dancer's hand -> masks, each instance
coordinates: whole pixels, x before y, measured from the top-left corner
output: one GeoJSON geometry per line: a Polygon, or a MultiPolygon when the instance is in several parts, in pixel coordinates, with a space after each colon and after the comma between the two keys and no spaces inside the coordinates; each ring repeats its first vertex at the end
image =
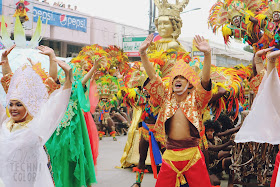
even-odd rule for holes
{"type": "Polygon", "coordinates": [[[32,58],[27,58],[27,59],[30,63],[33,67],[36,63],[35,62],[30,59],[32,58]]]}
{"type": "Polygon", "coordinates": [[[53,49],[49,47],[41,45],[42,46],[39,46],[36,48],[40,50],[40,52],[38,53],[49,56],[51,58],[55,57],[55,54],[53,49]]]}
{"type": "Polygon", "coordinates": [[[146,51],[151,44],[153,40],[154,36],[153,32],[152,34],[151,34],[146,38],[144,42],[143,41],[140,47],[139,50],[140,55],[145,55],[146,53],[146,51]]]}
{"type": "Polygon", "coordinates": [[[106,67],[107,65],[107,61],[105,57],[103,56],[99,58],[100,59],[95,60],[93,67],[95,71],[96,70],[102,66],[102,67],[106,67]]]}
{"type": "Polygon", "coordinates": [[[12,73],[11,67],[10,67],[9,63],[8,56],[12,50],[17,46],[15,44],[12,46],[8,49],[7,49],[2,53],[0,65],[2,66],[2,71],[3,75],[8,75],[6,74],[12,73]]]}
{"type": "Polygon", "coordinates": [[[119,79],[123,79],[123,74],[121,74],[118,70],[116,77],[119,79]]]}
{"type": "Polygon", "coordinates": [[[280,50],[276,50],[278,51],[274,51],[268,54],[267,53],[267,58],[269,62],[275,62],[275,59],[280,56],[280,50]]]}
{"type": "Polygon", "coordinates": [[[208,44],[207,39],[206,41],[202,35],[202,37],[198,35],[196,35],[195,38],[194,38],[197,45],[196,46],[198,50],[206,54],[210,54],[211,50],[209,43],[208,44]]]}
{"type": "Polygon", "coordinates": [[[74,82],[73,77],[72,70],[71,66],[63,61],[56,59],[55,61],[62,69],[65,73],[65,80],[66,80],[64,85],[64,89],[71,88],[72,84],[73,80],[74,82]]]}
{"type": "Polygon", "coordinates": [[[1,61],[0,64],[0,65],[4,65],[9,61],[3,60],[5,61],[1,61]]]}
{"type": "Polygon", "coordinates": [[[7,61],[8,63],[8,56],[12,50],[16,47],[16,44],[14,44],[14,45],[7,49],[3,52],[1,58],[1,62],[7,61]]]}
{"type": "Polygon", "coordinates": [[[257,56],[255,57],[262,57],[262,56],[267,54],[268,52],[273,50],[275,47],[270,47],[272,48],[268,48],[257,51],[255,55],[257,56]]]}

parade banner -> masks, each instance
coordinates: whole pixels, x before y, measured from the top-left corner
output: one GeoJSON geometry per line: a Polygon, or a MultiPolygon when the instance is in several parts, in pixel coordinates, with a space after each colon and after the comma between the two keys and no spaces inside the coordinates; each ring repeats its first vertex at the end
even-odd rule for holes
{"type": "Polygon", "coordinates": [[[56,12],[51,11],[43,9],[37,7],[33,7],[33,21],[36,22],[38,21],[39,16],[41,17],[42,21],[42,23],[46,23],[47,20],[47,24],[62,27],[67,28],[72,30],[76,30],[84,32],[87,32],[87,18],[79,17],[63,14],[56,12]]]}
{"type": "Polygon", "coordinates": [[[141,44],[146,38],[147,37],[126,37],[128,38],[123,38],[123,48],[124,52],[126,52],[129,58],[130,57],[140,57],[139,50],[139,48],[141,44]]]}

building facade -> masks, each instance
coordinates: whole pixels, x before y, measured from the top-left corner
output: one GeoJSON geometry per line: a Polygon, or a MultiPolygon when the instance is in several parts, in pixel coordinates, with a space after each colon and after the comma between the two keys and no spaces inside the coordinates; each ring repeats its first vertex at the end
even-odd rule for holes
{"type": "MultiPolygon", "coordinates": [[[[28,0],[29,5],[25,6],[30,10],[27,13],[29,21],[24,22],[24,25],[27,37],[29,40],[35,31],[38,19],[40,17],[43,23],[42,34],[43,38],[40,44],[49,46],[53,48],[58,56],[65,57],[72,57],[78,54],[82,47],[87,45],[98,44],[104,47],[111,45],[116,45],[122,47],[122,41],[125,36],[136,36],[140,35],[147,36],[148,31],[146,30],[118,23],[108,20],[96,17],[93,17],[87,14],[82,13],[70,7],[60,6],[57,4],[51,5],[46,2],[42,2],[35,0],[28,0]]],[[[16,8],[16,4],[20,0],[0,0],[1,9],[1,13],[4,17],[9,31],[13,36],[13,25],[15,21],[14,15],[16,8]]]]}
{"type": "MultiPolygon", "coordinates": [[[[30,40],[36,28],[38,18],[41,17],[43,24],[42,34],[43,38],[39,45],[46,45],[52,47],[55,51],[56,55],[62,57],[73,57],[77,55],[83,46],[95,44],[105,47],[112,45],[119,46],[125,50],[132,61],[140,60],[138,50],[141,43],[149,34],[148,30],[114,22],[113,21],[97,17],[93,17],[87,14],[77,11],[76,7],[72,8],[64,5],[60,6],[56,2],[53,6],[46,2],[41,2],[37,0],[26,0],[30,4],[26,6],[29,10],[27,13],[29,20],[24,23],[27,39],[30,40]]],[[[214,43],[210,40],[212,51],[212,63],[217,66],[223,66],[230,67],[241,63],[245,64],[249,64],[252,58],[252,54],[242,50],[231,49],[227,50],[224,45],[214,43]]],[[[20,0],[0,0],[0,12],[5,18],[9,32],[13,35],[13,24],[15,20],[13,16],[16,8],[16,4],[20,0]]],[[[193,48],[193,38],[179,38],[179,40],[186,50],[192,52],[193,48]]]]}

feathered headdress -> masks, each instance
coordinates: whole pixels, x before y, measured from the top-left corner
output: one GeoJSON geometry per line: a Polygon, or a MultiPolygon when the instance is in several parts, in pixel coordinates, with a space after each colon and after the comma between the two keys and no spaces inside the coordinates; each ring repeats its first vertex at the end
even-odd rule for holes
{"type": "Polygon", "coordinates": [[[130,69],[128,57],[124,51],[120,48],[116,46],[109,46],[106,50],[106,51],[108,54],[108,63],[110,64],[110,68],[109,72],[112,69],[116,69],[118,68],[121,74],[126,74],[129,69],[130,69]]]}
{"type": "Polygon", "coordinates": [[[227,24],[230,24],[230,21],[236,16],[242,16],[243,18],[244,14],[240,12],[242,12],[246,11],[249,15],[251,13],[256,15],[256,11],[261,8],[266,7],[268,3],[267,0],[229,0],[221,1],[223,0],[219,0],[211,7],[208,20],[209,27],[210,26],[214,33],[221,27],[227,24]]]}
{"type": "Polygon", "coordinates": [[[214,33],[222,26],[223,26],[230,23],[230,20],[236,16],[241,16],[241,14],[239,11],[240,9],[245,7],[244,3],[240,2],[242,1],[225,0],[224,2],[219,0],[218,2],[217,2],[211,7],[209,16],[208,21],[209,26],[211,27],[214,33]]]}
{"type": "Polygon", "coordinates": [[[112,76],[108,74],[107,75],[102,77],[98,80],[96,82],[99,96],[101,97],[99,98],[108,98],[113,97],[116,93],[117,95],[118,89],[119,91],[119,86],[117,78],[112,76]]]}
{"type": "Polygon", "coordinates": [[[100,70],[102,71],[103,69],[107,68],[108,54],[102,47],[97,44],[89,46],[87,46],[83,47],[78,56],[73,59],[72,59],[71,63],[75,64],[75,66],[84,70],[87,72],[92,68],[95,61],[102,57],[105,57],[104,62],[101,62],[101,66],[100,70]]]}

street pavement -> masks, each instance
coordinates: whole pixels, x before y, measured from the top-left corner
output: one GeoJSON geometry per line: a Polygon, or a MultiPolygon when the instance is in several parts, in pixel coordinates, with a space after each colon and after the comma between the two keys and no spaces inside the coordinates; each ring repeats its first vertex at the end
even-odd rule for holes
{"type": "MultiPolygon", "coordinates": [[[[97,167],[96,166],[97,174],[97,184],[94,185],[94,187],[130,187],[135,181],[136,176],[134,172],[133,173],[131,168],[121,169],[115,168],[120,166],[120,160],[122,156],[124,148],[127,138],[127,136],[117,136],[118,141],[113,141],[112,137],[104,137],[103,140],[99,141],[99,153],[97,167]]],[[[154,187],[156,182],[154,178],[152,173],[146,173],[142,183],[142,187],[154,187]]],[[[221,187],[226,187],[228,182],[222,181],[221,187]]]]}
{"type": "MultiPolygon", "coordinates": [[[[131,168],[123,169],[115,168],[121,166],[120,162],[127,139],[127,136],[117,136],[118,141],[113,141],[112,137],[104,137],[103,140],[99,141],[99,154],[97,164],[97,184],[93,186],[96,187],[130,187],[134,183],[136,179],[136,175],[131,168]]],[[[154,187],[156,182],[154,178],[152,173],[146,173],[143,180],[142,185],[144,187],[154,187]]]]}

